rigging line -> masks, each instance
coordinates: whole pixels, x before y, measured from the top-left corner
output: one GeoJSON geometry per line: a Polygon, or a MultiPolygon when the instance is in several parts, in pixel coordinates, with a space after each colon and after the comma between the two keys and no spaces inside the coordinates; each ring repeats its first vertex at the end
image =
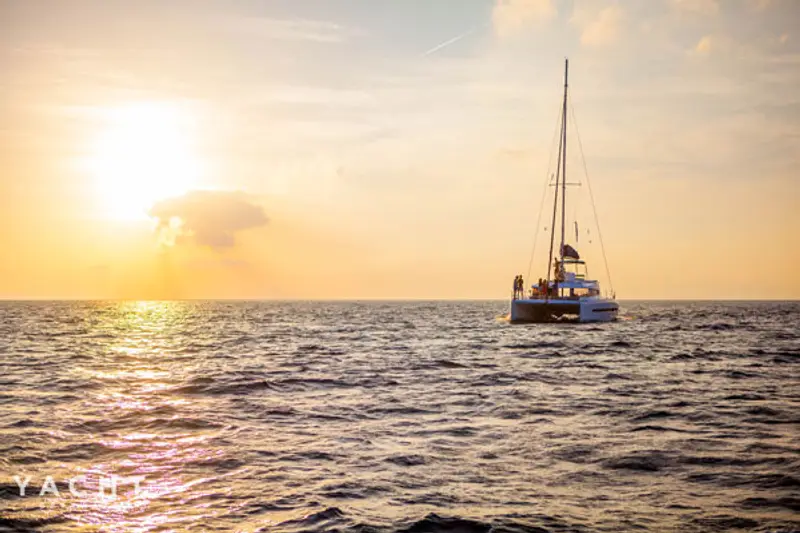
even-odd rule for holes
{"type": "Polygon", "coordinates": [[[548,189],[552,178],[551,173],[552,165],[552,161],[555,150],[556,137],[559,131],[561,117],[559,112],[555,125],[550,147],[546,178],[544,184],[544,189],[542,193],[538,212],[535,232],[527,270],[526,279],[530,280],[530,276],[534,257],[537,246],[538,238],[541,226],[541,220],[548,189]]]}
{"type": "Polygon", "coordinates": [[[586,179],[589,196],[592,206],[595,224],[596,225],[606,272],[609,283],[609,287],[613,295],[614,293],[613,284],[607,259],[598,216],[588,173],[588,170],[576,119],[574,108],[570,101],[570,107],[572,122],[575,128],[576,135],[578,142],[579,149],[586,179]]]}

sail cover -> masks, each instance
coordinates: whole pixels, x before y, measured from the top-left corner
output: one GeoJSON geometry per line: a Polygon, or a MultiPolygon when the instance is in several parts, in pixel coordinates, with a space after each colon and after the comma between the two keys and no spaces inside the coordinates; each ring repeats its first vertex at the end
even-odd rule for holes
{"type": "Polygon", "coordinates": [[[572,258],[579,261],[580,257],[576,249],[571,246],[565,243],[562,248],[562,256],[565,258],[572,258]]]}

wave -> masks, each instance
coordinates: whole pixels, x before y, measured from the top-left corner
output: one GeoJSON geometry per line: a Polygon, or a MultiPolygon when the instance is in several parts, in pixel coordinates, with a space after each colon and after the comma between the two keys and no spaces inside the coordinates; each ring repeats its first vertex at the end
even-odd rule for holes
{"type": "MultiPolygon", "coordinates": [[[[43,474],[144,472],[159,495],[125,517],[151,524],[166,516],[175,532],[190,530],[201,513],[207,529],[221,531],[397,533],[403,531],[518,533],[522,532],[800,530],[787,520],[798,512],[800,452],[795,434],[798,380],[800,304],[692,302],[688,303],[623,303],[633,320],[583,327],[549,324],[514,329],[492,319],[507,306],[497,302],[358,303],[172,302],[159,312],[134,312],[121,303],[79,303],[64,305],[0,306],[0,346],[8,356],[0,382],[0,406],[7,415],[0,430],[0,466],[11,475],[30,471],[38,488],[43,474]],[[38,335],[47,328],[59,335],[38,335]]],[[[35,500],[13,497],[16,486],[7,478],[0,487],[0,530],[69,532],[99,517],[91,507],[53,499],[39,509],[35,500]]]]}

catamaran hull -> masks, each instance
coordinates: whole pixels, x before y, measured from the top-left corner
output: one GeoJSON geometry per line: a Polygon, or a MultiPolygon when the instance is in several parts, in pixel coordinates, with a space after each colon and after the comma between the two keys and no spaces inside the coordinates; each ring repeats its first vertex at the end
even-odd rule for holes
{"type": "Polygon", "coordinates": [[[615,301],[603,299],[584,300],[580,301],[567,300],[519,299],[512,301],[511,306],[510,321],[517,323],[542,323],[551,322],[563,318],[572,319],[581,322],[606,322],[616,320],[619,307],[615,301]]]}

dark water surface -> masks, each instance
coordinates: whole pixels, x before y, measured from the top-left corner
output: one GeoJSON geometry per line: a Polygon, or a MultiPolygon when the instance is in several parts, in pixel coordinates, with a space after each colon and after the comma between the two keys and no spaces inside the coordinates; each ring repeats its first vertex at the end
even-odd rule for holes
{"type": "Polygon", "coordinates": [[[0,531],[403,531],[516,532],[667,531],[800,531],[800,303],[623,302],[623,320],[608,325],[510,325],[496,317],[506,311],[504,302],[326,303],[131,302],[37,303],[0,303],[0,531]],[[117,498],[99,496],[98,485],[112,476],[144,476],[137,496],[131,483],[119,485],[117,498]],[[13,476],[32,477],[22,498],[13,476]],[[50,475],[59,493],[38,494],[50,475]],[[68,480],[83,474],[74,484],[79,495],[70,495],[68,480]]]}

